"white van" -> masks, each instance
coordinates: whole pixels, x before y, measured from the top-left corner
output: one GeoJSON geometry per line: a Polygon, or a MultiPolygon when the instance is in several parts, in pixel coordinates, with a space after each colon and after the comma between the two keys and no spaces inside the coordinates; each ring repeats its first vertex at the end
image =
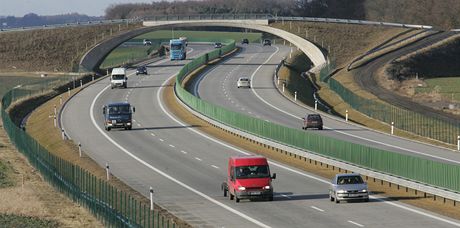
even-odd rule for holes
{"type": "Polygon", "coordinates": [[[120,87],[127,88],[127,84],[126,69],[124,68],[113,68],[112,71],[110,79],[112,89],[116,87],[120,87]]]}

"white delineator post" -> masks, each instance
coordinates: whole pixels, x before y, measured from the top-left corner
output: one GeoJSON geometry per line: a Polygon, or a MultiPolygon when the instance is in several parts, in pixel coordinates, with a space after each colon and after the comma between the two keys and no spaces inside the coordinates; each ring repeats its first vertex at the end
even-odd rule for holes
{"type": "Polygon", "coordinates": [[[457,136],[457,150],[460,151],[460,136],[457,136]]]}
{"type": "Polygon", "coordinates": [[[79,151],[79,156],[81,159],[82,155],[82,151],[81,144],[79,141],[78,145],[79,151]]]}
{"type": "Polygon", "coordinates": [[[283,83],[282,91],[284,94],[285,88],[285,83],[283,83]]]}
{"type": "Polygon", "coordinates": [[[108,182],[110,179],[109,165],[110,164],[106,163],[106,178],[108,182]]]}
{"type": "Polygon", "coordinates": [[[346,112],[345,119],[347,123],[348,121],[348,110],[346,110],[346,112]]]}
{"type": "Polygon", "coordinates": [[[297,91],[295,91],[294,95],[294,99],[296,102],[297,98],[297,91]]]}
{"type": "Polygon", "coordinates": [[[315,102],[315,107],[314,105],[315,109],[316,111],[317,109],[317,105],[318,101],[316,99],[315,102]]]}
{"type": "Polygon", "coordinates": [[[150,210],[153,211],[154,210],[153,197],[153,189],[154,188],[150,187],[150,210]]]}
{"type": "Polygon", "coordinates": [[[53,116],[54,127],[57,127],[57,123],[56,116],[53,116]]]}
{"type": "Polygon", "coordinates": [[[82,80],[80,80],[80,87],[84,86],[83,85],[82,80]]]}
{"type": "Polygon", "coordinates": [[[391,135],[395,134],[394,133],[394,122],[391,122],[391,135]]]}
{"type": "Polygon", "coordinates": [[[63,101],[62,100],[62,95],[60,95],[60,104],[61,106],[63,101]]]}
{"type": "Polygon", "coordinates": [[[62,140],[65,140],[65,134],[64,129],[61,129],[61,134],[62,140]]]}
{"type": "Polygon", "coordinates": [[[54,106],[54,116],[58,115],[57,114],[57,108],[55,104],[54,106]]]}
{"type": "Polygon", "coordinates": [[[68,95],[70,98],[70,88],[68,88],[68,95]]]}

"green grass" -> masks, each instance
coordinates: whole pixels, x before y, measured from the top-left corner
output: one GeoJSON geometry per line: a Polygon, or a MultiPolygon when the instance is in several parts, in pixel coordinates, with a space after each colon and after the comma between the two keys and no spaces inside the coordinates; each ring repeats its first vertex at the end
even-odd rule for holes
{"type": "Polygon", "coordinates": [[[59,227],[59,223],[55,221],[36,218],[34,217],[24,216],[14,215],[0,214],[0,226],[3,227],[11,227],[32,228],[39,227],[43,228],[54,227],[59,227]]]}
{"type": "Polygon", "coordinates": [[[104,61],[101,65],[100,68],[104,68],[111,67],[122,64],[127,62],[131,62],[136,60],[146,58],[148,55],[149,46],[121,46],[119,47],[118,47],[108,55],[104,61]]]}
{"type": "Polygon", "coordinates": [[[150,39],[151,40],[168,40],[172,38],[187,37],[189,41],[193,42],[194,41],[219,41],[223,39],[232,39],[238,42],[242,40],[243,38],[247,38],[250,42],[259,42],[262,36],[262,33],[258,33],[228,32],[201,31],[195,31],[179,30],[175,31],[167,30],[158,30],[141,35],[133,39],[134,40],[150,39]]]}
{"type": "Polygon", "coordinates": [[[456,101],[460,101],[460,78],[458,77],[445,77],[441,78],[436,78],[426,79],[424,80],[428,87],[424,87],[416,88],[416,93],[428,93],[432,92],[436,90],[444,97],[455,100],[456,101]]]}

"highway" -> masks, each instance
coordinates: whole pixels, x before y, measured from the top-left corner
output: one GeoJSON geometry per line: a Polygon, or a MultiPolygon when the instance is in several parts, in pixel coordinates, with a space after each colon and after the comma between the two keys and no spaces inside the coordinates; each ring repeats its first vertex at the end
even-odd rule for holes
{"type": "MultiPolygon", "coordinates": [[[[108,79],[102,80],[86,88],[69,101],[62,113],[62,123],[67,133],[76,143],[81,142],[84,152],[102,166],[108,162],[114,175],[133,188],[146,196],[151,185],[154,190],[154,201],[175,215],[196,227],[397,227],[445,227],[460,226],[458,222],[420,209],[394,202],[381,200],[379,196],[374,196],[369,203],[347,203],[335,204],[328,200],[328,185],[329,181],[311,174],[271,161],[271,171],[277,173],[277,178],[274,182],[275,198],[273,202],[256,202],[242,201],[238,203],[224,198],[219,185],[225,180],[227,160],[229,156],[250,153],[221,142],[200,132],[198,126],[189,126],[179,121],[164,105],[161,93],[167,88],[166,82],[175,75],[186,61],[176,61],[162,60],[148,66],[149,76],[135,76],[133,71],[129,71],[128,89],[110,89],[108,79]],[[128,101],[136,107],[133,131],[113,130],[107,133],[103,128],[103,119],[101,107],[110,101],[128,101]]],[[[233,102],[254,101],[254,94],[249,90],[235,90],[236,77],[242,74],[272,76],[274,68],[281,58],[287,54],[288,48],[264,47],[257,45],[250,45],[235,56],[212,70],[223,68],[220,74],[213,75],[215,79],[224,80],[225,76],[231,74],[226,90],[235,96],[233,102]],[[261,66],[265,62],[269,64],[261,66]]],[[[257,104],[250,103],[245,109],[250,110],[265,119],[269,119],[274,115],[272,110],[267,111],[262,101],[255,100],[257,104]],[[260,111],[251,107],[261,107],[260,111]]],[[[189,45],[189,59],[213,49],[211,46],[189,45]]],[[[265,97],[261,90],[276,92],[273,88],[273,84],[258,84],[258,76],[254,80],[259,95],[265,97]]],[[[219,104],[231,107],[232,102],[225,99],[219,83],[214,97],[220,97],[219,104]]],[[[201,97],[208,97],[207,92],[201,90],[212,74],[208,74],[199,85],[201,97]]],[[[283,101],[288,107],[290,102],[283,101]]]]}
{"type": "MultiPolygon", "coordinates": [[[[277,91],[273,78],[274,68],[289,51],[289,48],[278,47],[264,48],[250,45],[247,49],[247,54],[242,54],[237,59],[232,59],[209,70],[199,78],[193,88],[193,93],[203,99],[231,110],[293,128],[301,129],[303,123],[301,118],[310,113],[317,113],[314,109],[296,104],[288,100],[277,91]],[[242,76],[252,77],[252,89],[236,88],[236,80],[242,76]],[[249,64],[244,61],[251,61],[258,64],[249,64]],[[265,63],[264,67],[259,68],[259,65],[265,63]],[[224,74],[226,77],[217,77],[224,74]],[[258,53],[263,50],[263,54],[258,53]],[[266,63],[266,59],[271,59],[266,63]]],[[[342,119],[321,113],[324,122],[325,130],[321,131],[313,130],[307,130],[320,134],[338,139],[382,149],[452,164],[460,164],[460,157],[458,152],[443,148],[408,140],[388,134],[377,132],[361,126],[347,123],[342,119]]]]}

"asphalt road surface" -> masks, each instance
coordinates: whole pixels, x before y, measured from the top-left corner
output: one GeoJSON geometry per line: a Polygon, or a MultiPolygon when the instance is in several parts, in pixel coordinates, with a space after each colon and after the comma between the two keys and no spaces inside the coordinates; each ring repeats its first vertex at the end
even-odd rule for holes
{"type": "MultiPolygon", "coordinates": [[[[249,153],[201,133],[194,127],[181,123],[163,104],[161,93],[165,88],[165,82],[177,73],[182,65],[188,61],[175,61],[163,60],[148,66],[149,75],[130,76],[127,89],[110,89],[108,79],[102,80],[85,89],[69,101],[63,113],[62,121],[67,134],[76,142],[81,142],[86,153],[102,166],[109,162],[113,174],[133,188],[146,196],[151,185],[154,189],[155,202],[180,218],[197,227],[397,227],[445,227],[460,226],[459,222],[396,202],[382,200],[379,196],[374,196],[369,203],[347,203],[335,204],[328,200],[328,185],[329,181],[305,172],[271,161],[271,171],[277,173],[277,178],[274,182],[275,200],[270,202],[231,201],[224,197],[219,185],[225,180],[227,157],[249,153]],[[103,119],[101,107],[110,101],[128,101],[136,107],[133,130],[113,130],[108,132],[103,129],[103,119]]],[[[239,70],[249,67],[255,70],[272,55],[279,60],[287,51],[277,52],[275,47],[261,47],[257,45],[250,45],[238,55],[227,62],[234,61],[238,64],[246,62],[239,70]]],[[[191,58],[210,50],[211,46],[189,46],[194,49],[187,54],[191,58]]],[[[260,68],[272,75],[272,64],[260,68]]],[[[226,76],[230,69],[215,77],[226,76]]],[[[254,97],[249,92],[247,96],[254,97]]]]}

